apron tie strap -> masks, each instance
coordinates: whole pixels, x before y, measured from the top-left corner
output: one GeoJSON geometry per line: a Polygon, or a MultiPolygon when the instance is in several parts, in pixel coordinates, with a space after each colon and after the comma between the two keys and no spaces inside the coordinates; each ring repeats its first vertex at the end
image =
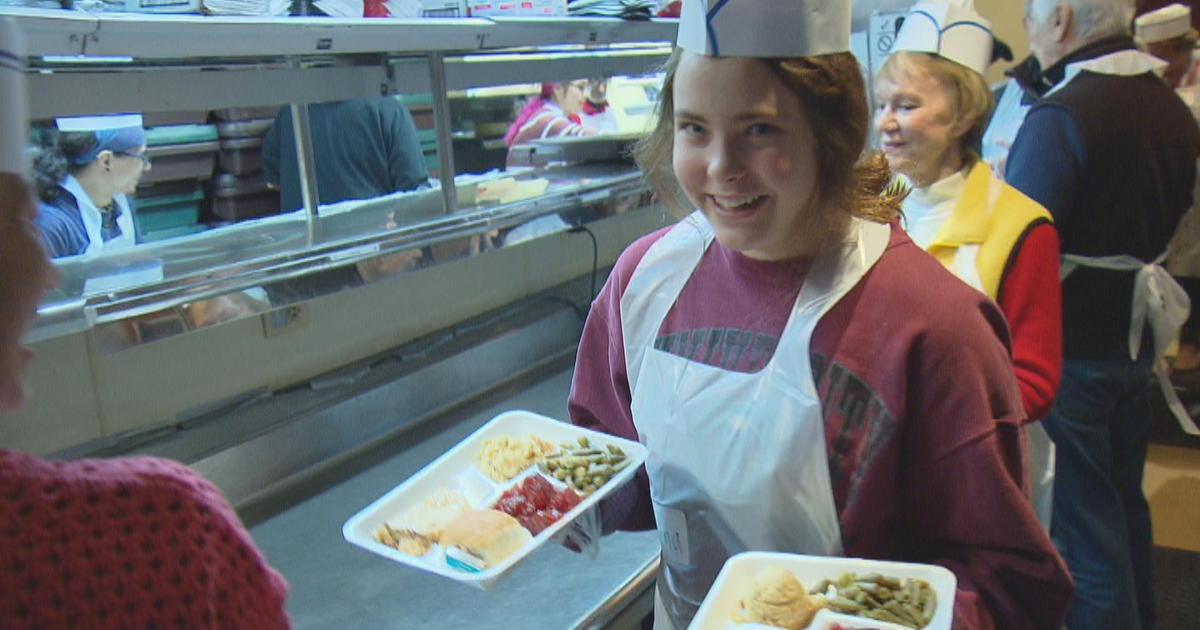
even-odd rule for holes
{"type": "Polygon", "coordinates": [[[1131,308],[1131,318],[1128,336],[1128,344],[1131,360],[1136,360],[1140,353],[1142,333],[1146,324],[1150,324],[1153,340],[1153,368],[1167,404],[1185,432],[1200,436],[1200,430],[1181,403],[1167,373],[1164,352],[1187,318],[1190,310],[1190,301],[1185,291],[1161,264],[1169,255],[1169,249],[1149,263],[1129,255],[1094,257],[1063,254],[1060,270],[1060,280],[1064,279],[1079,267],[1083,267],[1136,272],[1131,308]]]}

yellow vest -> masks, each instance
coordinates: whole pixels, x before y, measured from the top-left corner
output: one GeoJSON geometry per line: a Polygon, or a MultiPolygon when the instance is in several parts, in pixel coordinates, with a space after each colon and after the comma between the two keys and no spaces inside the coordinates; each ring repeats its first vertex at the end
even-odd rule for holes
{"type": "Polygon", "coordinates": [[[1033,200],[993,175],[989,165],[977,159],[968,174],[963,192],[957,201],[949,219],[941,227],[926,250],[957,276],[956,258],[960,245],[979,244],[975,264],[983,292],[994,300],[998,298],[999,286],[1013,250],[1032,224],[1041,220],[1052,221],[1049,212],[1033,200]]]}

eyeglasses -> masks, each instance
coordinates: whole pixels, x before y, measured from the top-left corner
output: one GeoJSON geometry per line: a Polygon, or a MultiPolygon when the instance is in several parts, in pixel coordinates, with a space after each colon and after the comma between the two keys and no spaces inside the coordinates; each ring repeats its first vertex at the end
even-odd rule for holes
{"type": "Polygon", "coordinates": [[[114,152],[114,155],[124,157],[128,157],[137,159],[141,161],[145,164],[150,164],[151,158],[144,152],[139,153],[127,152],[114,152]]]}

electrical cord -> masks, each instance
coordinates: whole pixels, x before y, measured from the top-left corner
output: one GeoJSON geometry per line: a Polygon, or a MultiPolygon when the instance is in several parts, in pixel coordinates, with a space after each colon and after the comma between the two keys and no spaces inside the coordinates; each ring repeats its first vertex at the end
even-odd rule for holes
{"type": "Polygon", "coordinates": [[[598,270],[598,242],[594,233],[586,225],[574,225],[566,231],[569,233],[578,233],[582,232],[588,235],[592,244],[592,267],[590,277],[590,281],[589,304],[596,299],[596,281],[598,270]]]}

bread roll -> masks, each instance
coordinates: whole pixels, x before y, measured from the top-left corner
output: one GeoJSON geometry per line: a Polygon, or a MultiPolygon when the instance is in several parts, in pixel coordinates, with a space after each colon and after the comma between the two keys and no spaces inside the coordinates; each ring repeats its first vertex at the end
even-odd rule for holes
{"type": "Polygon", "coordinates": [[[513,517],[500,511],[488,509],[466,511],[444,529],[440,538],[440,544],[457,547],[481,559],[489,567],[500,563],[532,539],[532,535],[513,517]]]}

